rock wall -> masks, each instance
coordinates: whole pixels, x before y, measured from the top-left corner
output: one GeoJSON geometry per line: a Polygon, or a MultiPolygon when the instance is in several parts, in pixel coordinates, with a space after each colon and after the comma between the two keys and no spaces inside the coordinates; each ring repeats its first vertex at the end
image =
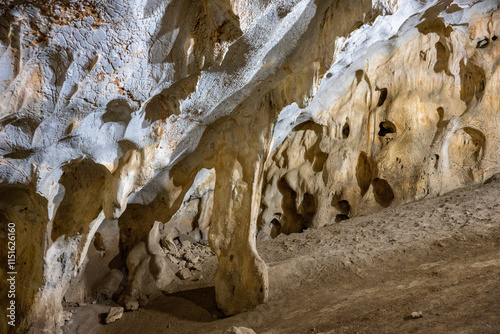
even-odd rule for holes
{"type": "Polygon", "coordinates": [[[343,55],[326,75],[310,106],[304,109],[293,108],[282,120],[283,128],[294,127],[287,138],[276,147],[266,169],[266,175],[261,226],[266,235],[299,232],[307,228],[320,226],[385,207],[406,203],[431,196],[436,196],[469,184],[482,182],[499,170],[499,158],[495,143],[499,139],[497,110],[500,102],[498,98],[499,26],[497,4],[484,2],[471,5],[465,2],[442,1],[435,5],[427,5],[416,14],[408,12],[404,6],[397,14],[382,18],[370,27],[361,28],[347,41],[343,55]],[[301,121],[290,122],[292,116],[301,121]]]}
{"type": "MultiPolygon", "coordinates": [[[[496,150],[498,97],[498,3],[494,1],[450,1],[382,0],[276,1],[220,0],[214,1],[156,0],[54,1],[43,2],[22,1],[2,3],[0,29],[0,216],[2,245],[10,222],[16,223],[17,239],[17,294],[17,328],[0,323],[2,332],[57,332],[62,324],[62,302],[90,302],[102,296],[116,299],[130,310],[143,305],[156,290],[175,291],[178,266],[172,256],[177,238],[190,236],[192,242],[208,241],[219,262],[214,277],[218,306],[229,316],[266,301],[269,285],[266,266],[256,252],[256,235],[263,239],[331,223],[386,207],[438,195],[467,184],[481,182],[500,169],[496,150]]],[[[6,254],[1,253],[1,290],[6,286],[6,254]]],[[[9,301],[1,295],[2,306],[9,301]]]]}

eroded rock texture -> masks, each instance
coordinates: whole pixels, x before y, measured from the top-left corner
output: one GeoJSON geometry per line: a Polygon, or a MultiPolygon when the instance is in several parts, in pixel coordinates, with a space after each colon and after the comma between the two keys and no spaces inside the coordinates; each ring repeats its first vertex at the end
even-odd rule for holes
{"type": "Polygon", "coordinates": [[[286,139],[276,147],[266,169],[266,175],[261,226],[266,235],[297,232],[386,207],[438,195],[469,184],[481,182],[498,171],[497,131],[499,46],[496,42],[499,31],[497,4],[484,2],[473,5],[463,2],[441,1],[435,5],[428,5],[413,16],[405,15],[406,6],[390,18],[380,18],[388,23],[362,28],[354,33],[336,63],[326,75],[312,103],[303,110],[293,110],[289,113],[301,122],[290,122],[290,116],[283,117],[280,121],[293,129],[286,139]],[[395,21],[402,22],[397,27],[389,24],[395,21]],[[376,33],[387,37],[386,41],[379,38],[376,33]],[[360,53],[358,60],[353,58],[360,53]]]}
{"type": "MultiPolygon", "coordinates": [[[[480,182],[500,170],[496,147],[499,100],[499,2],[492,0],[474,1],[359,0],[306,0],[272,1],[257,0],[175,1],[51,1],[8,2],[2,8],[0,27],[0,211],[2,245],[8,222],[16,223],[17,241],[17,305],[18,326],[14,329],[1,321],[1,331],[57,332],[62,322],[62,302],[75,303],[113,297],[127,309],[139,308],[157,291],[174,291],[180,279],[191,273],[179,271],[179,258],[174,259],[180,238],[191,243],[208,241],[219,262],[214,277],[218,305],[227,315],[241,312],[267,300],[269,285],[266,266],[256,252],[256,236],[267,238],[327,224],[386,207],[438,195],[467,184],[480,182]]],[[[2,292],[6,286],[3,252],[1,278],[2,292]]]]}

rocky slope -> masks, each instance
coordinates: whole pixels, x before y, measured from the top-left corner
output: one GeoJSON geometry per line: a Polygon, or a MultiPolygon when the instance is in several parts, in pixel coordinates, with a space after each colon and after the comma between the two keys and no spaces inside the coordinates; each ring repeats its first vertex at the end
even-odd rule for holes
{"type": "MultiPolygon", "coordinates": [[[[0,35],[0,212],[2,245],[6,241],[8,222],[16,224],[17,276],[17,328],[8,327],[2,320],[2,331],[57,332],[63,322],[62,303],[90,302],[104,293],[130,310],[146,304],[155,290],[174,291],[179,282],[174,246],[178,238],[190,237],[193,244],[207,239],[219,262],[214,278],[218,306],[228,315],[252,308],[269,298],[268,268],[257,252],[256,235],[261,240],[324,225],[388,207],[443,194],[456,188],[481,182],[499,171],[497,118],[499,74],[499,3],[493,0],[475,1],[360,0],[294,1],[236,0],[198,1],[84,1],[8,1],[1,6],[0,35]]],[[[1,287],[6,290],[6,248],[2,251],[1,287]]]]}

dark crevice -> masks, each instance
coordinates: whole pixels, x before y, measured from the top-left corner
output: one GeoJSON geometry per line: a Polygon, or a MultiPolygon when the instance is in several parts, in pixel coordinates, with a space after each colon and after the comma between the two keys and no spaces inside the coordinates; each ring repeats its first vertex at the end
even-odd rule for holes
{"type": "Polygon", "coordinates": [[[305,222],[306,227],[310,226],[312,222],[312,220],[316,212],[316,208],[315,199],[313,195],[308,193],[305,193],[301,204],[300,210],[305,222]]]}
{"type": "Polygon", "coordinates": [[[356,76],[357,83],[358,85],[361,81],[363,77],[364,73],[364,71],[362,70],[357,70],[355,74],[356,76]]]}
{"type": "Polygon", "coordinates": [[[438,168],[439,160],[439,156],[440,155],[436,154],[432,156],[430,160],[433,161],[434,161],[434,168],[438,168]]]}
{"type": "Polygon", "coordinates": [[[423,51],[420,51],[419,55],[421,60],[424,61],[426,61],[427,55],[427,53],[423,51]]]}
{"type": "Polygon", "coordinates": [[[346,215],[350,213],[351,207],[348,201],[346,200],[342,200],[338,202],[338,207],[341,212],[346,215]]]}
{"type": "Polygon", "coordinates": [[[281,232],[281,225],[278,219],[274,218],[271,222],[271,238],[274,238],[278,236],[281,232]]]}
{"type": "Polygon", "coordinates": [[[377,203],[383,207],[389,207],[392,203],[395,197],[392,188],[386,180],[378,178],[375,178],[372,182],[374,197],[377,203]]]}
{"type": "Polygon", "coordinates": [[[324,165],[328,157],[328,154],[321,151],[315,156],[313,165],[312,166],[313,171],[317,173],[322,171],[324,167],[324,165]]]}
{"type": "Polygon", "coordinates": [[[477,48],[486,48],[489,44],[489,40],[488,38],[485,38],[481,39],[481,40],[477,42],[476,47],[477,48]]]}
{"type": "Polygon", "coordinates": [[[380,130],[378,134],[379,136],[383,137],[387,135],[387,134],[396,133],[396,128],[394,124],[392,122],[388,121],[384,121],[379,124],[379,126],[380,130]]]}
{"type": "Polygon", "coordinates": [[[277,183],[278,189],[283,196],[282,205],[283,214],[280,225],[280,233],[288,234],[293,233],[298,233],[303,231],[306,227],[304,218],[297,210],[296,204],[297,194],[288,184],[285,178],[281,178],[279,182],[277,183]]]}
{"type": "Polygon", "coordinates": [[[346,122],[343,127],[342,132],[342,136],[345,140],[346,139],[349,137],[350,131],[350,127],[348,122],[346,122]]]}
{"type": "Polygon", "coordinates": [[[373,174],[373,169],[372,164],[370,160],[365,152],[361,152],[358,158],[356,169],[356,177],[358,185],[361,191],[361,196],[365,195],[369,188],[372,180],[373,174]]]}
{"type": "Polygon", "coordinates": [[[380,95],[379,100],[377,106],[379,107],[383,105],[387,98],[388,92],[387,88],[384,88],[380,89],[380,95]]]}
{"type": "Polygon", "coordinates": [[[337,223],[342,221],[350,219],[350,217],[348,215],[344,214],[338,214],[337,216],[336,214],[335,222],[337,222],[337,223]]]}

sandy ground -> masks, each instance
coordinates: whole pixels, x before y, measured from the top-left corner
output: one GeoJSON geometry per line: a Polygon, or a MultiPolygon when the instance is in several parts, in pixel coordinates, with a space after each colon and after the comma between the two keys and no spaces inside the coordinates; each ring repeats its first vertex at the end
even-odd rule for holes
{"type": "Polygon", "coordinates": [[[99,314],[107,311],[110,306],[96,305],[76,308],[72,319],[65,328],[66,333],[222,333],[231,326],[242,326],[254,329],[256,333],[487,333],[500,333],[500,180],[495,179],[480,187],[458,190],[441,197],[383,210],[376,214],[347,220],[319,229],[277,238],[260,244],[259,251],[269,267],[271,300],[252,311],[226,318],[217,311],[213,287],[205,287],[168,295],[160,295],[139,311],[125,313],[121,320],[107,325],[99,325],[99,314]],[[423,317],[412,319],[412,312],[421,312],[423,317]]]}

